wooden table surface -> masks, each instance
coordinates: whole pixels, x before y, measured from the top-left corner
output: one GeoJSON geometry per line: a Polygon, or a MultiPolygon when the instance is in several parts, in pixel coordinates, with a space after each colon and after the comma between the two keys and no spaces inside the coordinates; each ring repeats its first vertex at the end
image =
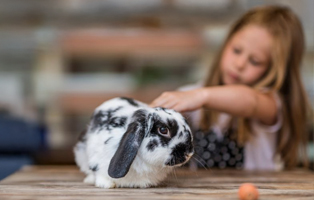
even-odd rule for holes
{"type": "Polygon", "coordinates": [[[219,200],[224,199],[238,199],[237,192],[240,185],[245,182],[249,182],[253,183],[258,187],[260,194],[260,200],[267,199],[281,199],[314,200],[314,173],[310,171],[296,170],[298,171],[270,172],[251,172],[231,170],[208,170],[190,171],[186,168],[180,168],[176,169],[175,173],[170,174],[166,181],[158,187],[144,189],[128,188],[103,189],[82,183],[84,177],[75,166],[28,166],[0,182],[0,200],[13,199],[51,199],[56,200],[63,199],[67,200],[110,199],[143,199],[147,200],[154,199],[191,199],[196,200],[203,199],[210,200],[215,199],[219,200]]]}

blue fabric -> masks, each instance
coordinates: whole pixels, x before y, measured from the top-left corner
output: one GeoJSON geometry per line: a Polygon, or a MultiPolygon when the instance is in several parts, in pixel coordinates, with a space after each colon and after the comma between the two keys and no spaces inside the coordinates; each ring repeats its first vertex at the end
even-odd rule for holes
{"type": "Polygon", "coordinates": [[[42,150],[47,147],[47,141],[46,137],[47,133],[46,127],[40,124],[28,122],[24,119],[18,118],[5,114],[0,114],[0,180],[4,178],[18,170],[25,165],[30,165],[34,163],[33,161],[32,154],[42,150]]]}
{"type": "Polygon", "coordinates": [[[1,180],[13,173],[20,169],[22,167],[26,165],[29,165],[33,164],[33,161],[31,157],[26,155],[1,155],[0,153],[0,180],[1,180]]]}
{"type": "Polygon", "coordinates": [[[15,152],[33,152],[41,148],[46,145],[45,142],[45,131],[43,127],[38,125],[39,124],[27,122],[22,119],[11,117],[7,115],[1,116],[0,114],[0,153],[15,152]]]}

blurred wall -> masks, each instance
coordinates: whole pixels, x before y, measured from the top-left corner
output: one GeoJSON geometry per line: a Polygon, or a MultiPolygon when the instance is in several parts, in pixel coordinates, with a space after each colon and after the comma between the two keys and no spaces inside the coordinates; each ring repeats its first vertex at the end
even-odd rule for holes
{"type": "Polygon", "coordinates": [[[52,148],[64,148],[71,147],[80,131],[84,128],[94,108],[106,99],[116,96],[130,96],[149,103],[162,92],[166,90],[173,90],[180,86],[196,82],[204,78],[213,57],[220,46],[231,24],[241,15],[250,8],[260,5],[271,4],[280,4],[289,6],[298,14],[303,23],[306,36],[306,52],[304,56],[302,72],[304,82],[312,103],[314,99],[313,65],[314,67],[314,15],[312,11],[314,7],[314,1],[310,0],[214,0],[210,1],[202,0],[134,0],[130,1],[114,0],[7,0],[2,0],[0,4],[0,89],[2,93],[0,97],[1,108],[32,121],[43,121],[49,129],[49,143],[52,148]]]}

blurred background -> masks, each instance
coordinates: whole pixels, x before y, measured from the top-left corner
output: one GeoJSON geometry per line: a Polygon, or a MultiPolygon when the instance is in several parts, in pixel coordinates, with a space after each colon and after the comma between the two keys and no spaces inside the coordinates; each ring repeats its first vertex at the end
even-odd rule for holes
{"type": "MultiPolygon", "coordinates": [[[[72,148],[79,134],[85,127],[95,107],[107,99],[118,96],[128,96],[149,103],[164,91],[173,90],[183,85],[198,82],[205,77],[213,57],[221,45],[232,23],[247,10],[256,6],[270,4],[279,4],[288,6],[297,13],[303,23],[306,39],[306,51],[304,55],[302,70],[302,77],[312,105],[314,101],[314,0],[142,0],[0,0],[0,180],[25,164],[74,164],[72,148]]],[[[313,142],[309,142],[309,156],[312,161],[314,156],[313,142]]],[[[308,123],[313,124],[312,120],[308,123]]]]}

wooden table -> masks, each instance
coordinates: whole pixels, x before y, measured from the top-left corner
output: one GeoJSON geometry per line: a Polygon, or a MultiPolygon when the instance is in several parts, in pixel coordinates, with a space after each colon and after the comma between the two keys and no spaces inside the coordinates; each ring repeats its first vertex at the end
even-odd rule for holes
{"type": "Polygon", "coordinates": [[[50,199],[56,200],[63,199],[67,200],[110,199],[143,199],[147,200],[154,199],[158,200],[163,199],[191,199],[196,200],[203,199],[210,200],[215,199],[219,200],[224,199],[238,199],[237,192],[240,185],[245,182],[249,182],[253,183],[258,187],[260,194],[260,200],[267,199],[281,199],[314,200],[314,173],[310,171],[304,171],[300,170],[296,171],[274,172],[250,172],[230,170],[208,170],[190,171],[185,168],[178,168],[175,173],[170,174],[169,178],[159,187],[144,189],[125,188],[111,189],[103,189],[82,183],[84,175],[78,171],[76,166],[28,166],[0,182],[0,200],[13,199],[50,199]]]}

